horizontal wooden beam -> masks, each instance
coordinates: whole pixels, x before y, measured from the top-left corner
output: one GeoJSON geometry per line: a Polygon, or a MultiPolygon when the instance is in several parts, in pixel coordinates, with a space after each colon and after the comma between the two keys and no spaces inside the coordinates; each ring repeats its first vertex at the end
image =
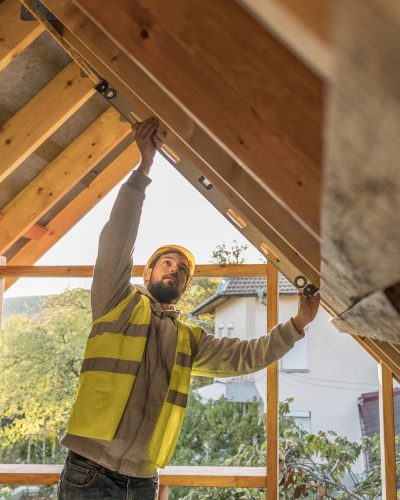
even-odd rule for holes
{"type": "MultiPolygon", "coordinates": [[[[254,488],[265,488],[266,480],[266,467],[229,467],[195,466],[168,466],[159,471],[160,484],[166,486],[188,486],[254,488]]],[[[0,464],[0,484],[36,484],[49,485],[58,483],[63,465],[9,464],[0,464]]]]}
{"type": "MultiPolygon", "coordinates": [[[[0,266],[0,277],[14,278],[29,277],[58,277],[92,277],[94,267],[89,265],[81,266],[40,266],[8,265],[6,266],[0,266]]],[[[217,277],[240,276],[246,277],[250,276],[254,276],[258,277],[266,275],[266,264],[196,264],[194,277],[217,277]]],[[[135,265],[132,270],[132,277],[143,277],[144,265],[135,265]]]]}
{"type": "Polygon", "coordinates": [[[126,122],[120,121],[120,114],[110,107],[98,118],[45,168],[1,210],[3,216],[0,220],[0,254],[4,254],[19,238],[49,210],[131,132],[131,126],[126,122]]]}
{"type": "Polygon", "coordinates": [[[4,0],[0,5],[0,72],[11,62],[31,43],[45,30],[38,22],[25,22],[20,19],[21,3],[17,0],[4,0]]]}
{"type": "Polygon", "coordinates": [[[95,92],[91,82],[80,75],[79,67],[75,63],[71,63],[61,71],[39,92],[0,128],[0,146],[2,153],[0,168],[0,183],[11,173],[38,147],[86,102],[95,92]]]}
{"type": "MultiPolygon", "coordinates": [[[[61,211],[45,226],[47,233],[38,241],[30,241],[8,260],[9,265],[22,265],[33,264],[40,258],[56,243],[85,215],[119,182],[125,177],[140,160],[140,154],[136,144],[131,144],[111,162],[107,168],[103,171],[61,211]]],[[[7,290],[18,278],[7,278],[5,286],[7,290]]]]}
{"type": "Polygon", "coordinates": [[[265,488],[266,484],[266,467],[222,467],[200,466],[169,466],[160,470],[160,484],[168,486],[187,486],[222,487],[265,488]]]}

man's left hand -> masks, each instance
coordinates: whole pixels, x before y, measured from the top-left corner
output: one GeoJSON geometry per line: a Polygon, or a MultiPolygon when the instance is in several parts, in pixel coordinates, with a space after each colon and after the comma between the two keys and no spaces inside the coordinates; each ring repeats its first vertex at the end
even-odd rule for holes
{"type": "Polygon", "coordinates": [[[303,294],[299,294],[299,298],[298,311],[296,315],[292,318],[294,325],[299,332],[302,332],[305,327],[312,321],[313,321],[318,311],[319,306],[320,302],[320,294],[318,293],[310,298],[306,298],[303,294]]]}

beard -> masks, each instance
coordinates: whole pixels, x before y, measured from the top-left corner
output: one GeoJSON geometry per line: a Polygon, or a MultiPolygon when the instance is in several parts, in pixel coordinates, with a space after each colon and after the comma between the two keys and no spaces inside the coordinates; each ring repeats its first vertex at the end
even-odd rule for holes
{"type": "Polygon", "coordinates": [[[147,286],[147,288],[151,294],[158,302],[166,304],[170,304],[171,303],[180,297],[181,293],[177,287],[169,285],[170,284],[165,284],[161,281],[156,282],[150,281],[147,286]]]}

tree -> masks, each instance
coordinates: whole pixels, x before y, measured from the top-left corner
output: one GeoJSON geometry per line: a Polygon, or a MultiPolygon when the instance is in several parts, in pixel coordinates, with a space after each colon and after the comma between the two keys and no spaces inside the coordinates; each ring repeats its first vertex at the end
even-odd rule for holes
{"type": "Polygon", "coordinates": [[[243,254],[248,248],[248,244],[240,244],[234,239],[232,243],[229,248],[225,242],[224,242],[216,246],[212,253],[211,262],[217,264],[240,264],[244,263],[245,259],[243,254]]]}
{"type": "Polygon", "coordinates": [[[30,317],[19,315],[12,316],[7,320],[2,332],[0,364],[1,375],[0,384],[0,410],[2,417],[0,429],[0,449],[2,461],[17,462],[26,462],[29,458],[31,462],[60,462],[65,454],[65,449],[59,446],[58,441],[65,429],[68,416],[74,399],[84,348],[91,324],[89,290],[77,289],[67,291],[60,295],[50,296],[42,304],[37,315],[30,317]]]}

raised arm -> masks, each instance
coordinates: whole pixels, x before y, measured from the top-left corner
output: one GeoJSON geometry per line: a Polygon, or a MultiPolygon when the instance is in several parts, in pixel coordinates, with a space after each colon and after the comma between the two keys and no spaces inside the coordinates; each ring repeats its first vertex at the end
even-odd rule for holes
{"type": "Polygon", "coordinates": [[[319,295],[308,299],[303,296],[299,296],[299,306],[297,314],[287,322],[274,327],[269,334],[250,341],[231,338],[217,338],[203,331],[194,358],[192,375],[215,377],[225,377],[252,373],[261,369],[279,359],[294,346],[295,342],[303,338],[305,326],[315,318],[319,305],[319,295]]]}
{"type": "Polygon", "coordinates": [[[132,256],[139,226],[143,202],[145,198],[145,189],[151,181],[148,176],[155,154],[155,147],[153,141],[153,136],[159,122],[153,117],[136,126],[136,140],[141,156],[141,163],[121,187],[111,212],[110,217],[100,234],[98,253],[95,265],[91,292],[92,312],[94,320],[110,310],[129,294],[131,287],[130,281],[133,262],[132,256]]]}

